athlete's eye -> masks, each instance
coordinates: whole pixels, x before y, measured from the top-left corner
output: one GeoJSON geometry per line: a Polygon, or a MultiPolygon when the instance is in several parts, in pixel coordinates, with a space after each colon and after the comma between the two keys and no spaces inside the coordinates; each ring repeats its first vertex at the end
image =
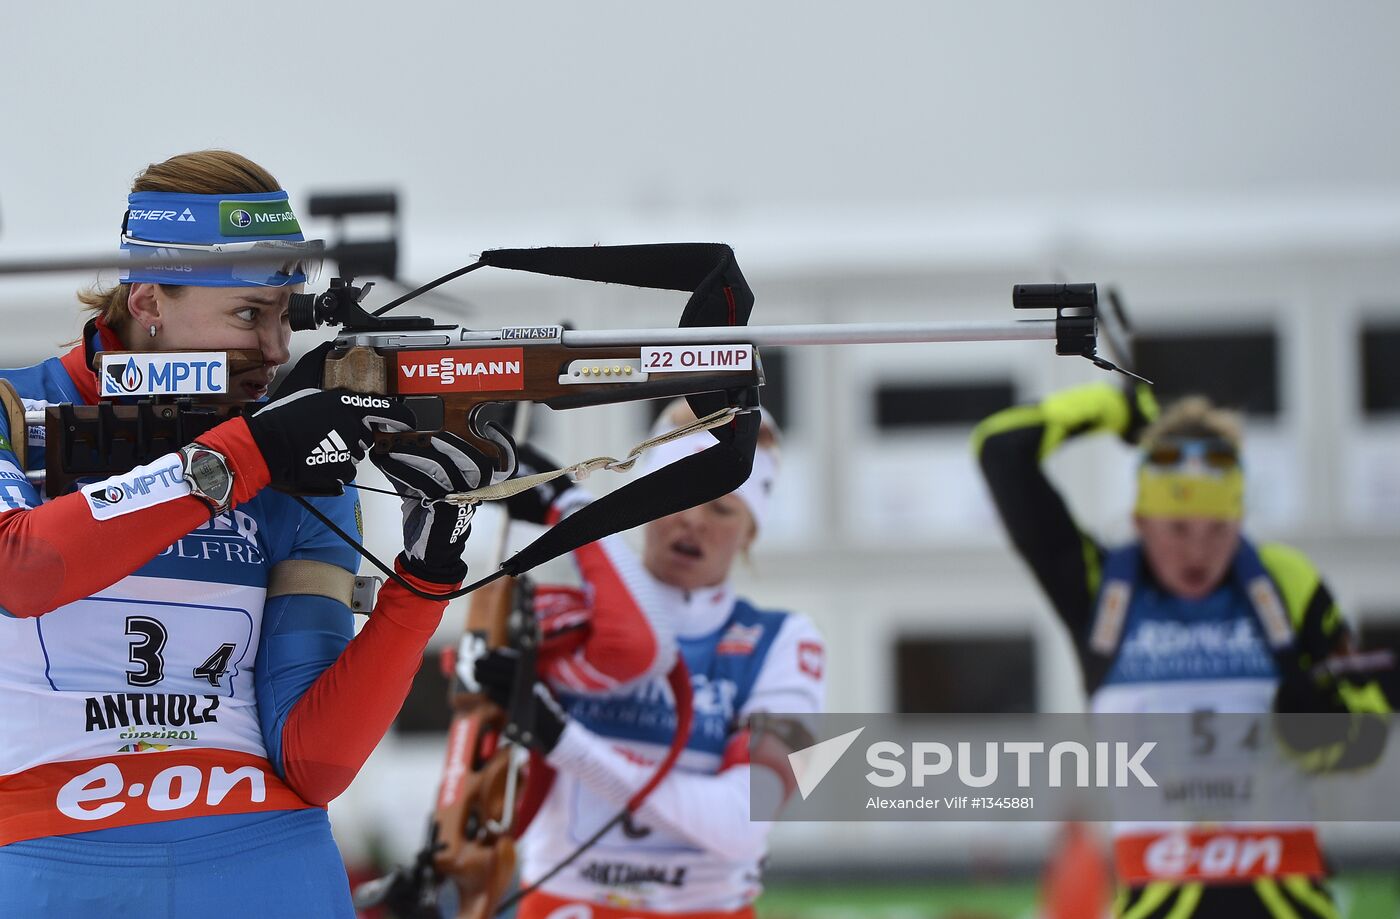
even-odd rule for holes
{"type": "Polygon", "coordinates": [[[251,307],[247,307],[236,311],[234,315],[241,320],[247,322],[251,323],[256,321],[258,316],[258,309],[251,307]]]}

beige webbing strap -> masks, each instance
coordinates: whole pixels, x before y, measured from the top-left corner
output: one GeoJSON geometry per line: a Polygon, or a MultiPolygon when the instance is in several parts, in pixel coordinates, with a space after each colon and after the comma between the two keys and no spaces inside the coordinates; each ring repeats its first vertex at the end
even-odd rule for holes
{"type": "Polygon", "coordinates": [[[28,440],[28,433],[23,402],[14,387],[8,380],[0,379],[0,406],[8,420],[10,435],[10,448],[17,456],[21,470],[25,469],[28,440]]]}
{"type": "Polygon", "coordinates": [[[309,559],[289,559],[274,565],[270,573],[266,597],[270,599],[287,595],[317,595],[339,601],[350,607],[354,593],[355,576],[345,569],[333,564],[309,559]]]}
{"type": "Polygon", "coordinates": [[[1111,656],[1117,652],[1125,623],[1132,592],[1132,585],[1125,580],[1115,579],[1107,582],[1102,589],[1089,642],[1091,649],[1100,655],[1111,656]]]}
{"type": "Polygon", "coordinates": [[[734,407],[726,407],[673,430],[641,442],[630,450],[626,458],[621,460],[611,457],[597,457],[555,470],[510,479],[498,484],[446,495],[445,502],[460,505],[473,505],[486,501],[503,500],[567,474],[574,482],[582,481],[592,472],[599,469],[621,472],[628,471],[645,452],[651,448],[727,424],[740,410],[734,407]]]}

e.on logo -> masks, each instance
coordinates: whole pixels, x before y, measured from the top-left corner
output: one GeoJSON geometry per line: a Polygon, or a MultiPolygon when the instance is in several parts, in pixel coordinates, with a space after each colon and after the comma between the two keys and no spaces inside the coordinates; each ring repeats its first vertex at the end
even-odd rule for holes
{"type": "Polygon", "coordinates": [[[1195,844],[1184,836],[1172,835],[1161,837],[1146,850],[1145,861],[1149,872],[1158,876],[1181,876],[1193,874],[1212,878],[1249,877],[1255,874],[1274,874],[1282,867],[1283,843],[1279,837],[1243,838],[1222,834],[1195,844]]]}
{"type": "Polygon", "coordinates": [[[230,771],[216,765],[209,769],[206,782],[205,770],[190,764],[173,765],[154,774],[148,787],[139,781],[129,785],[117,763],[106,762],[74,777],[59,789],[56,801],[57,810],[75,820],[94,821],[109,818],[126,808],[128,802],[121,799],[137,799],[153,812],[165,812],[183,809],[201,800],[207,807],[217,807],[243,782],[247,787],[241,791],[254,803],[262,803],[267,796],[264,772],[253,766],[245,765],[230,771]]]}
{"type": "Polygon", "coordinates": [[[1242,881],[1258,877],[1285,875],[1323,876],[1324,868],[1315,834],[1309,827],[1290,828],[1194,830],[1161,834],[1128,834],[1115,841],[1116,870],[1121,880],[1136,884],[1162,880],[1242,881]]]}

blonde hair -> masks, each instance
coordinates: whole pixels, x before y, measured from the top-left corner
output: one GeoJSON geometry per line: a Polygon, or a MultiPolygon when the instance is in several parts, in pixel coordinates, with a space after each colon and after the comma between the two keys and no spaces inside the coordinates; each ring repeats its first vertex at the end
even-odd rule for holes
{"type": "MultiPolygon", "coordinates": [[[[131,192],[174,192],[194,194],[234,194],[272,192],[281,190],[277,180],[260,165],[236,153],[224,150],[205,150],[176,155],[162,162],[150,165],[134,179],[131,192]]],[[[93,312],[112,328],[117,329],[130,318],[128,306],[129,285],[118,284],[109,288],[94,286],[78,293],[78,298],[86,310],[93,312]]],[[[162,291],[176,296],[181,288],[177,285],[161,285],[162,291]]]]}
{"type": "Polygon", "coordinates": [[[1238,412],[1217,407],[1205,396],[1193,395],[1179,399],[1168,406],[1157,420],[1144,431],[1140,439],[1143,448],[1150,451],[1160,440],[1168,438],[1218,437],[1231,444],[1237,451],[1242,447],[1243,431],[1243,420],[1238,412]]]}
{"type": "MultiPolygon", "coordinates": [[[[769,451],[775,461],[779,460],[781,433],[771,415],[764,411],[757,439],[757,448],[769,451]]],[[[696,417],[687,400],[679,398],[666,405],[658,417],[659,421],[671,428],[675,428],[695,421],[696,417]]]]}

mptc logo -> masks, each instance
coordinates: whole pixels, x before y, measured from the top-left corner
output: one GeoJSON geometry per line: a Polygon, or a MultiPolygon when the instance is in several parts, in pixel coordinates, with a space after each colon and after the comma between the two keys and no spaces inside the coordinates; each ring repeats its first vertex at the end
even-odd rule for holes
{"type": "Polygon", "coordinates": [[[125,498],[143,497],[149,495],[158,482],[163,490],[176,487],[183,482],[183,468],[179,462],[164,468],[156,469],[152,466],[144,467],[155,471],[134,475],[129,478],[116,480],[89,493],[91,497],[98,498],[110,504],[114,504],[125,498]]]}
{"type": "Polygon", "coordinates": [[[123,490],[119,485],[115,484],[103,487],[100,487],[89,493],[89,498],[107,505],[113,505],[121,501],[125,494],[123,490]]]}
{"type": "Polygon", "coordinates": [[[143,381],[143,377],[133,355],[121,368],[119,374],[116,367],[108,367],[108,376],[112,385],[127,393],[133,393],[140,387],[143,381]]]}
{"type": "Polygon", "coordinates": [[[136,358],[133,354],[124,362],[118,363],[120,356],[102,357],[102,396],[119,396],[135,394],[217,394],[225,392],[227,387],[227,367],[224,354],[217,352],[169,352],[136,358]]]}
{"type": "Polygon", "coordinates": [[[235,226],[239,228],[247,228],[252,222],[252,218],[248,210],[236,209],[230,213],[230,222],[235,226]]]}

